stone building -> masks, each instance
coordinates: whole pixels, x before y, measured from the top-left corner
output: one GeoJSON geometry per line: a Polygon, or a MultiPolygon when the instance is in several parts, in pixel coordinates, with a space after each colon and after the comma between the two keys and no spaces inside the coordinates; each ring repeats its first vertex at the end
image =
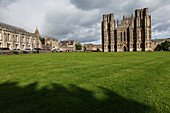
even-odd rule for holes
{"type": "Polygon", "coordinates": [[[0,22],[0,48],[18,49],[22,49],[31,48],[29,49],[37,48],[41,48],[42,45],[39,39],[39,32],[37,28],[35,34],[31,33],[28,32],[21,28],[13,26],[3,23],[0,22]]]}
{"type": "Polygon", "coordinates": [[[50,37],[45,37],[45,48],[51,49],[51,50],[56,49],[60,48],[59,47],[58,39],[57,39],[50,37]]]}
{"type": "Polygon", "coordinates": [[[91,43],[89,44],[84,44],[83,49],[85,51],[102,51],[102,45],[95,45],[91,43]]]}
{"type": "Polygon", "coordinates": [[[75,51],[76,49],[75,45],[76,47],[76,44],[81,44],[79,42],[72,40],[66,40],[64,41],[60,41],[60,47],[59,48],[63,50],[61,51],[75,51]]]}
{"type": "Polygon", "coordinates": [[[102,28],[102,46],[103,52],[114,52],[133,51],[150,51],[151,49],[151,15],[149,15],[148,8],[144,8],[146,9],[137,9],[135,12],[135,16],[134,18],[132,13],[130,17],[127,17],[123,16],[123,19],[120,24],[118,19],[117,22],[117,28],[115,27],[116,25],[116,21],[114,18],[114,14],[103,15],[103,20],[101,24],[102,28]]]}

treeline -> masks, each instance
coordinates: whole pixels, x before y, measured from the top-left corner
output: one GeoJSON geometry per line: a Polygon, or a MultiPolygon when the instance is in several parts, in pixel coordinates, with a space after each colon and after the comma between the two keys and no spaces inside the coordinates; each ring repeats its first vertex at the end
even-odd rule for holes
{"type": "Polygon", "coordinates": [[[155,51],[170,51],[170,42],[169,41],[165,41],[165,42],[160,44],[156,47],[155,51]]]}

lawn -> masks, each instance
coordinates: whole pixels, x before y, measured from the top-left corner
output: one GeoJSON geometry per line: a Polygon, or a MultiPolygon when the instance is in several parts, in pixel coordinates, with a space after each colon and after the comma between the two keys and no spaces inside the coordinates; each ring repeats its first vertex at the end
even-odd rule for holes
{"type": "Polygon", "coordinates": [[[160,113],[164,113],[169,112],[170,106],[170,52],[137,52],[115,53],[92,53],[60,53],[44,54],[26,55],[4,56],[0,56],[0,113],[143,113],[147,112],[160,113]]]}

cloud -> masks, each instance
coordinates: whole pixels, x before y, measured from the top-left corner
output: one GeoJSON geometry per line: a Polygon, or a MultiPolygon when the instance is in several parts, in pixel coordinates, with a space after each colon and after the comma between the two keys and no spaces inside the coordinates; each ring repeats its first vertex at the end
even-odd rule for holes
{"type": "Polygon", "coordinates": [[[0,7],[6,8],[6,7],[15,2],[19,0],[0,0],[0,7]]]}
{"type": "Polygon", "coordinates": [[[107,5],[112,1],[110,0],[92,0],[94,1],[90,0],[70,0],[72,4],[73,4],[78,8],[82,9],[83,10],[90,10],[94,9],[101,8],[107,5]]]}
{"type": "Polygon", "coordinates": [[[123,14],[128,15],[135,12],[135,9],[138,9],[147,7],[149,8],[149,12],[152,16],[152,37],[160,37],[164,38],[166,37],[170,37],[170,16],[168,15],[170,11],[170,1],[168,0],[110,0],[47,0],[0,0],[0,21],[23,28],[30,32],[34,32],[36,26],[38,26],[41,34],[60,36],[62,40],[67,39],[71,39],[79,41],[83,43],[90,42],[101,43],[101,23],[103,14],[114,13],[115,15],[115,19],[122,19],[123,14]]]}

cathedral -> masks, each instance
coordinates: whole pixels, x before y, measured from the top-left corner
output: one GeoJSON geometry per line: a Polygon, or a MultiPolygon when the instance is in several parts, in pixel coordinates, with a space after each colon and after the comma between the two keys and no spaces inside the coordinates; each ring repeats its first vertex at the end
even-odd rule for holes
{"type": "Polygon", "coordinates": [[[117,52],[136,51],[151,51],[151,43],[152,45],[151,38],[151,15],[149,15],[148,7],[144,9],[139,9],[135,10],[135,16],[134,18],[132,13],[130,17],[127,17],[123,16],[123,19],[120,24],[118,19],[117,22],[117,28],[114,26],[116,26],[116,22],[114,18],[114,14],[111,14],[103,15],[103,20],[101,24],[102,28],[102,51],[105,52],[117,52]]]}

